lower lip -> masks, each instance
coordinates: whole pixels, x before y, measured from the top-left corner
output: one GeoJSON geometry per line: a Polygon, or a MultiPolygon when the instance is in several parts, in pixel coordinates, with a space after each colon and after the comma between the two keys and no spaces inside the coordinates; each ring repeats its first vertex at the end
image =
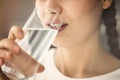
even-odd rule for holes
{"type": "Polygon", "coordinates": [[[66,27],[66,25],[64,26],[63,26],[59,29],[58,33],[59,32],[63,31],[66,27]]]}

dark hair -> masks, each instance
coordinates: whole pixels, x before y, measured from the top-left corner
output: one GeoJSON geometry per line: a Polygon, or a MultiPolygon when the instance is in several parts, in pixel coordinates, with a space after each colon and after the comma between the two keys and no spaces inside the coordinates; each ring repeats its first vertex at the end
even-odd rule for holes
{"type": "Polygon", "coordinates": [[[109,8],[104,10],[103,13],[102,17],[103,21],[104,25],[105,23],[106,29],[106,33],[108,37],[108,42],[110,51],[112,54],[120,59],[120,52],[118,38],[118,33],[116,29],[117,24],[116,17],[116,12],[115,3],[116,5],[115,0],[113,0],[113,1],[110,7],[109,8]]]}

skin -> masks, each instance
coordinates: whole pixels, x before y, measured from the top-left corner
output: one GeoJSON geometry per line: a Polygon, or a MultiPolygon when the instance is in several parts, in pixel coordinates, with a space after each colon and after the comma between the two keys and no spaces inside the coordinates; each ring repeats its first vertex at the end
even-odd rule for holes
{"type": "MultiPolygon", "coordinates": [[[[86,0],[68,0],[70,1],[64,0],[36,0],[36,6],[38,17],[40,18],[43,25],[46,26],[47,18],[48,16],[52,16],[57,13],[58,14],[62,17],[63,21],[63,22],[68,24],[66,28],[63,31],[59,32],[55,39],[53,43],[57,48],[55,51],[55,53],[56,53],[54,57],[55,63],[58,69],[65,75],[71,77],[78,78],[87,77],[91,77],[107,73],[115,70],[119,68],[120,68],[120,62],[118,59],[111,55],[102,47],[99,34],[100,35],[99,31],[101,19],[101,17],[103,10],[109,7],[112,1],[113,0],[90,0],[92,1],[86,0]],[[112,67],[107,67],[110,66],[112,67]]],[[[24,36],[22,29],[19,27],[15,26],[11,28],[8,38],[4,39],[0,41],[0,63],[1,67],[4,63],[4,60],[9,60],[12,58],[12,54],[20,54],[21,50],[19,46],[13,41],[16,39],[22,39],[24,36]]],[[[44,68],[41,64],[40,67],[40,71],[38,72],[42,72],[44,69],[44,68]]]]}
{"type": "MultiPolygon", "coordinates": [[[[12,26],[12,27],[9,33],[8,38],[2,39],[0,42],[0,66],[1,66],[6,62],[4,61],[8,61],[12,59],[12,56],[13,54],[18,55],[20,54],[22,49],[21,49],[15,41],[17,39],[22,40],[20,39],[24,38],[24,33],[21,27],[20,27],[16,25],[12,26]]],[[[38,64],[40,65],[37,72],[42,72],[44,70],[44,66],[42,64],[38,64]]]]}
{"type": "Polygon", "coordinates": [[[113,0],[90,0],[92,1],[86,0],[68,0],[70,1],[62,0],[36,0],[36,5],[37,13],[43,25],[46,26],[45,23],[47,19],[46,17],[49,15],[55,15],[51,13],[56,13],[60,14],[61,17],[62,15],[63,22],[68,24],[66,28],[63,31],[59,32],[53,43],[53,45],[57,47],[55,57],[54,56],[55,63],[57,67],[63,74],[68,76],[71,77],[78,77],[76,78],[83,77],[89,77],[104,74],[115,70],[119,68],[120,68],[120,61],[113,56],[103,48],[101,44],[100,37],[99,29],[100,27],[101,17],[103,10],[108,8],[110,5],[112,1],[113,0]],[[112,67],[108,68],[108,65],[112,67]]]}
{"type": "MultiPolygon", "coordinates": [[[[39,13],[38,14],[41,19],[44,19],[44,21],[41,20],[43,24],[44,25],[46,17],[49,14],[44,14],[51,11],[50,10],[45,8],[51,8],[56,11],[57,10],[53,8],[56,7],[57,7],[58,13],[62,16],[63,22],[68,23],[68,26],[66,30],[58,34],[58,35],[54,43],[54,45],[58,47],[58,46],[61,47],[69,47],[75,45],[73,44],[83,43],[83,41],[85,41],[94,34],[96,33],[96,30],[100,27],[95,27],[101,24],[98,23],[101,22],[97,19],[100,18],[100,15],[102,14],[99,14],[101,10],[98,11],[97,8],[93,8],[98,5],[97,3],[96,5],[97,0],[90,1],[92,2],[85,0],[87,1],[78,1],[80,0],[72,1],[72,0],[68,2],[69,1],[63,1],[63,2],[59,0],[57,1],[49,0],[45,2],[40,0],[36,0],[36,7],[38,11],[39,13]],[[85,4],[89,4],[87,3],[91,4],[89,6],[85,6],[85,4]],[[87,8],[85,9],[84,10],[83,12],[83,7],[84,8],[87,8]],[[95,3],[91,3],[94,1],[95,1],[95,3]],[[79,35],[81,37],[78,37],[78,33],[79,35]],[[43,11],[39,12],[41,10],[43,11]],[[67,40],[63,40],[64,39],[65,39],[67,40]],[[95,6],[93,6],[94,4],[95,6]],[[83,15],[84,13],[84,17],[83,15]],[[87,21],[87,25],[86,23],[87,21]],[[66,38],[67,35],[67,39],[66,38]],[[74,38],[74,42],[73,40],[74,38]],[[82,4],[79,4],[80,3],[82,4]],[[40,5],[42,6],[39,6],[40,5]],[[90,6],[92,7],[89,7],[90,6]],[[73,10],[75,11],[72,11],[73,10]],[[96,17],[97,15],[97,18],[96,17]]],[[[101,7],[101,5],[98,6],[101,7]]]]}

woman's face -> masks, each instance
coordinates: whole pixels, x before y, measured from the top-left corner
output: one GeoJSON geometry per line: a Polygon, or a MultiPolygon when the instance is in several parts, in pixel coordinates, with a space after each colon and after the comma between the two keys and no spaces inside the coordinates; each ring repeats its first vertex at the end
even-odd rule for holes
{"type": "Polygon", "coordinates": [[[103,2],[105,0],[36,0],[36,5],[37,13],[41,21],[44,26],[47,26],[47,16],[51,16],[51,17],[56,13],[58,13],[62,18],[64,24],[65,24],[59,32],[56,38],[55,39],[53,44],[58,47],[64,47],[73,46],[73,45],[82,43],[86,41],[90,38],[91,38],[95,35],[96,35],[99,30],[101,16],[103,9],[102,10],[103,2]]]}

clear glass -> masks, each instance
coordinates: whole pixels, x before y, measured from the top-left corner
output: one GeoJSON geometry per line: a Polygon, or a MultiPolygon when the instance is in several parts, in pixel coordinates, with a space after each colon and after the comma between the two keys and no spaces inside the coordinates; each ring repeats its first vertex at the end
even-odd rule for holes
{"type": "Polygon", "coordinates": [[[58,14],[54,14],[54,16],[50,17],[47,18],[50,19],[49,23],[48,25],[50,26],[43,27],[41,23],[39,18],[38,17],[35,8],[33,12],[27,21],[23,28],[25,35],[23,39],[21,40],[16,40],[16,44],[17,42],[22,49],[22,51],[19,55],[15,55],[14,53],[12,60],[11,61],[7,61],[5,65],[2,66],[2,69],[4,72],[10,79],[15,80],[24,80],[29,78],[33,76],[37,71],[39,67],[39,65],[38,60],[39,60],[41,55],[46,53],[50,47],[54,39],[57,34],[57,32],[58,32],[61,25],[62,25],[62,21],[60,16],[58,14]]]}

